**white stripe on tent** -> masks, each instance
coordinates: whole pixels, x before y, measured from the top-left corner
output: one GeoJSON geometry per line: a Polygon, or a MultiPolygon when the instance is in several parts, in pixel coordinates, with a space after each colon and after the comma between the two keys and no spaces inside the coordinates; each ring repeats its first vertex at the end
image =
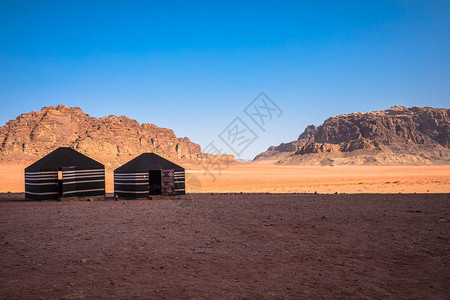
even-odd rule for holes
{"type": "Polygon", "coordinates": [[[65,192],[62,194],[66,195],[64,194],[77,193],[89,192],[96,191],[103,191],[106,189],[102,188],[100,189],[94,189],[82,190],[78,190],[65,192]]]}
{"type": "Polygon", "coordinates": [[[68,176],[72,176],[89,175],[94,175],[105,174],[105,172],[100,172],[102,171],[96,172],[77,172],[79,173],[69,172],[63,171],[63,174],[68,176]]]}
{"type": "Polygon", "coordinates": [[[140,176],[149,175],[149,173],[114,173],[114,176],[140,176]]]}
{"type": "Polygon", "coordinates": [[[148,185],[147,181],[146,183],[122,183],[115,181],[114,184],[121,185],[148,185]]]}
{"type": "Polygon", "coordinates": [[[133,181],[143,181],[148,182],[148,179],[134,179],[130,180],[122,179],[116,179],[118,180],[114,180],[114,182],[126,182],[133,183],[133,181]]]}
{"type": "Polygon", "coordinates": [[[84,169],[82,170],[63,170],[65,174],[66,173],[73,173],[90,172],[104,172],[104,169],[96,169],[92,170],[88,169],[84,169]]]}
{"type": "Polygon", "coordinates": [[[83,176],[76,176],[64,177],[63,175],[63,180],[70,179],[74,179],[91,178],[100,178],[105,176],[103,175],[85,175],[83,176]]]}
{"type": "Polygon", "coordinates": [[[56,194],[57,196],[58,192],[42,192],[44,193],[33,192],[25,191],[25,194],[41,195],[49,195],[56,194]]]}
{"type": "Polygon", "coordinates": [[[29,175],[25,175],[25,178],[53,178],[57,177],[57,174],[53,174],[55,175],[44,175],[40,176],[36,175],[31,176],[29,175]]]}
{"type": "Polygon", "coordinates": [[[32,175],[47,174],[57,174],[57,171],[46,171],[44,172],[25,172],[26,175],[32,175]]]}
{"type": "Polygon", "coordinates": [[[125,175],[123,176],[130,175],[148,175],[148,173],[144,173],[140,172],[142,173],[117,173],[113,174],[116,176],[117,175],[125,175]]]}
{"type": "Polygon", "coordinates": [[[57,176],[53,176],[37,177],[33,177],[25,176],[25,179],[34,180],[44,180],[53,179],[57,178],[57,176]]]}
{"type": "Polygon", "coordinates": [[[52,183],[31,183],[25,182],[26,185],[58,185],[58,183],[50,182],[52,183]]]}
{"type": "Polygon", "coordinates": [[[77,173],[69,172],[71,173],[67,172],[64,172],[63,170],[63,176],[85,176],[102,175],[106,173],[104,172],[91,172],[87,173],[83,172],[77,173]]]}
{"type": "Polygon", "coordinates": [[[77,177],[75,178],[86,177],[103,176],[104,178],[105,174],[103,173],[83,173],[73,174],[69,174],[63,173],[63,178],[66,177],[77,177]]]}
{"type": "Polygon", "coordinates": [[[114,181],[120,180],[123,181],[143,181],[143,180],[147,181],[150,179],[147,177],[142,177],[128,178],[124,178],[118,177],[120,178],[115,177],[117,178],[114,178],[114,181]]]}
{"type": "Polygon", "coordinates": [[[138,176],[114,176],[114,179],[121,179],[125,180],[127,179],[131,180],[136,179],[145,179],[150,177],[147,175],[148,176],[142,175],[138,176]]]}
{"type": "Polygon", "coordinates": [[[35,178],[44,177],[48,177],[57,176],[57,173],[53,173],[55,174],[41,174],[43,175],[39,174],[35,175],[25,174],[25,177],[35,178]]]}
{"type": "Polygon", "coordinates": [[[79,181],[65,182],[63,183],[64,185],[69,184],[83,183],[98,182],[104,182],[104,180],[92,180],[88,181],[79,181]]]}
{"type": "Polygon", "coordinates": [[[115,193],[149,193],[149,191],[129,191],[115,190],[115,193]]]}
{"type": "Polygon", "coordinates": [[[28,181],[35,181],[46,180],[50,180],[55,179],[58,177],[46,178],[27,178],[26,176],[25,180],[28,181]]]}

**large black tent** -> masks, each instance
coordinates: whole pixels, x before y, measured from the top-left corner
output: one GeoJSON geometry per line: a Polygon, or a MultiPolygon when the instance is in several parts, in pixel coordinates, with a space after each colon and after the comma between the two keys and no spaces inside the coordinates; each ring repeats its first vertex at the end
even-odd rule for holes
{"type": "Polygon", "coordinates": [[[26,168],[25,171],[25,197],[29,199],[39,200],[56,199],[75,197],[105,196],[105,169],[104,165],[68,147],[60,147],[26,168]]]}
{"type": "Polygon", "coordinates": [[[185,169],[182,167],[154,153],[143,153],[115,170],[114,171],[114,193],[116,197],[123,198],[145,198],[151,195],[164,195],[168,196],[181,195],[185,195],[185,169]]]}

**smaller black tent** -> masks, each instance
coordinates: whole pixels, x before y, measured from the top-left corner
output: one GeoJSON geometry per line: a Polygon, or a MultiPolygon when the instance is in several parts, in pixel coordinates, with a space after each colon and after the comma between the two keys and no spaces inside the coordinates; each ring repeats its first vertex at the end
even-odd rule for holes
{"type": "Polygon", "coordinates": [[[185,195],[185,169],[178,165],[154,153],[144,153],[118,168],[114,172],[114,193],[116,197],[123,198],[145,198],[151,195],[164,195],[168,196],[181,195],[185,195]]]}
{"type": "Polygon", "coordinates": [[[25,196],[27,199],[40,200],[55,199],[73,197],[80,197],[101,196],[105,196],[105,170],[104,165],[68,147],[60,147],[31,165],[25,169],[25,196]]]}

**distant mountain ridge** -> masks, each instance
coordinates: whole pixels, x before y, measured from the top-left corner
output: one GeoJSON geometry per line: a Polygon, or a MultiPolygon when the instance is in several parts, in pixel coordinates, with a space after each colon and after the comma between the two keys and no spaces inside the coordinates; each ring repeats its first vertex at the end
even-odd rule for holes
{"type": "Polygon", "coordinates": [[[344,164],[378,164],[382,165],[395,164],[417,164],[450,163],[450,126],[449,109],[444,108],[395,106],[386,110],[363,113],[359,112],[341,115],[329,118],[321,125],[317,127],[313,125],[307,127],[297,140],[271,147],[266,151],[256,156],[254,160],[275,160],[281,164],[319,164],[323,165],[344,164]]]}
{"type": "MultiPolygon", "coordinates": [[[[69,107],[61,105],[44,107],[39,111],[35,111],[21,115],[0,128],[0,162],[34,161],[61,146],[70,147],[111,167],[115,167],[124,163],[144,152],[153,152],[179,163],[189,163],[198,164],[214,157],[209,154],[202,153],[200,145],[192,142],[187,137],[181,138],[176,137],[173,130],[159,127],[153,124],[139,124],[137,121],[124,116],[118,116],[111,115],[107,117],[97,118],[90,116],[77,107],[69,107]]],[[[222,155],[214,158],[234,161],[234,157],[230,155],[222,155]]]]}

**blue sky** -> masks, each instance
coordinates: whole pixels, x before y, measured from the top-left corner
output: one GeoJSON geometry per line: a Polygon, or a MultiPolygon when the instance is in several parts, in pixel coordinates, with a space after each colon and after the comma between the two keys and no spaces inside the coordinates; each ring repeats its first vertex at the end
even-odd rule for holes
{"type": "Polygon", "coordinates": [[[189,1],[0,1],[0,126],[19,115],[45,106],[62,104],[80,107],[92,116],[125,115],[139,121],[173,129],[178,137],[187,136],[204,147],[213,140],[226,152],[232,153],[216,136],[238,115],[251,126],[243,110],[262,90],[284,111],[283,115],[268,124],[265,132],[254,128],[259,137],[241,156],[250,159],[270,146],[296,139],[308,124],[321,124],[327,117],[344,113],[385,109],[393,105],[449,107],[450,91],[450,1],[189,1]]]}

